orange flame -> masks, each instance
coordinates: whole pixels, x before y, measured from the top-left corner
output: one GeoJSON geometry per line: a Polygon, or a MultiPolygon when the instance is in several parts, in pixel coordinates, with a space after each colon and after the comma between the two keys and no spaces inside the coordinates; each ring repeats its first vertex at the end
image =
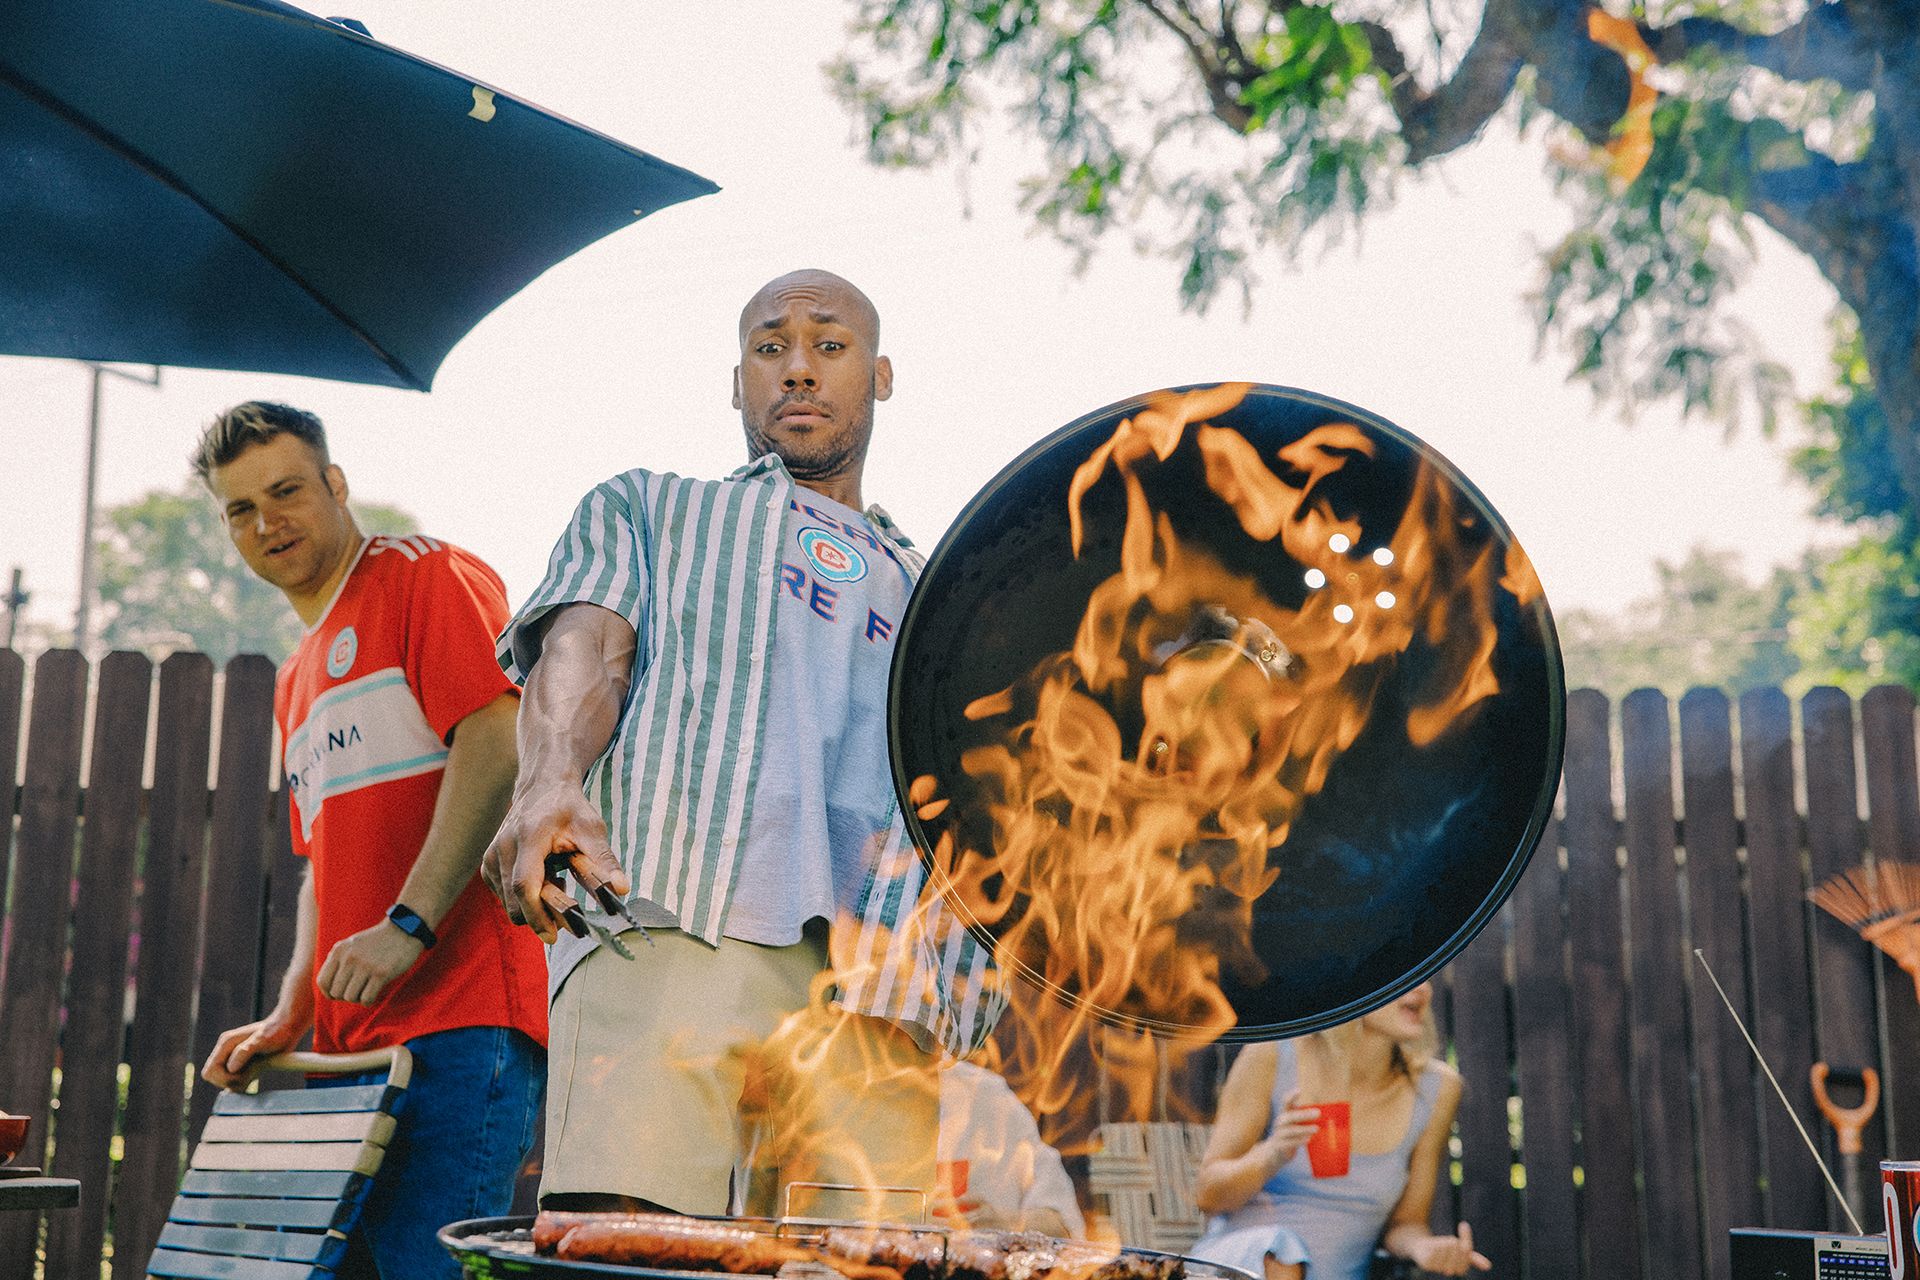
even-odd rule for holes
{"type": "MultiPolygon", "coordinates": [[[[1120,484],[1125,510],[1117,569],[1091,592],[1071,643],[1009,687],[977,695],[964,714],[994,732],[958,762],[985,820],[976,848],[948,824],[936,839],[929,890],[903,930],[923,930],[936,892],[994,931],[1001,972],[1022,972],[1038,986],[1012,982],[993,1053],[1050,1142],[1068,1152],[1087,1149],[1097,1120],[1148,1117],[1168,1104],[1163,1084],[1182,1059],[1235,1027],[1225,979],[1258,985],[1268,976],[1253,943],[1253,906],[1287,869],[1283,847],[1294,819],[1370,722],[1400,654],[1423,641],[1436,655],[1405,700],[1405,733],[1418,746],[1435,741],[1500,689],[1494,670],[1496,592],[1537,599],[1540,584],[1520,550],[1462,534],[1481,520],[1437,467],[1420,461],[1405,511],[1383,544],[1361,548],[1370,532],[1329,498],[1329,480],[1377,460],[1377,438],[1353,423],[1327,422],[1268,456],[1236,431],[1214,423],[1240,403],[1248,388],[1229,385],[1155,397],[1096,448],[1071,479],[1067,511],[1075,556],[1085,547],[1085,498],[1108,477],[1120,484]],[[1282,604],[1202,546],[1181,539],[1166,512],[1155,511],[1145,476],[1185,445],[1196,450],[1206,482],[1250,540],[1277,546],[1315,585],[1297,604],[1282,604]]],[[[935,1078],[884,1023],[824,1011],[823,994],[770,1045],[767,1093],[841,1100],[870,1093],[923,1110],[935,1078]]],[[[822,1135],[788,1128],[763,1115],[765,1164],[789,1170],[832,1167],[872,1187],[932,1176],[908,1157],[853,1151],[806,1152],[822,1135]]],[[[874,980],[888,942],[857,949],[836,929],[829,982],[874,980]]],[[[906,798],[924,822],[941,817],[952,801],[939,777],[914,778],[906,798]]],[[[948,1194],[936,1211],[963,1221],[974,1205],[948,1194]]],[[[899,1206],[866,1201],[857,1216],[900,1217],[899,1206]]]]}
{"type": "Polygon", "coordinates": [[[750,1057],[742,1099],[742,1126],[748,1130],[746,1211],[753,1216],[833,1217],[878,1222],[919,1220],[935,1171],[933,1140],[938,1127],[939,1085],[935,1062],[893,1024],[852,1014],[829,1002],[839,975],[831,967],[814,978],[809,1006],[789,1016],[750,1057]]]}
{"type": "MultiPolygon", "coordinates": [[[[1077,1148],[1092,1128],[1096,1075],[1108,1083],[1107,1114],[1146,1118],[1164,1065],[1146,1028],[1182,1032],[1187,1053],[1234,1028],[1234,1012],[1220,985],[1228,973],[1255,985],[1267,976],[1252,943],[1252,906],[1285,870],[1278,852],[1294,819],[1368,723],[1396,656],[1423,638],[1441,655],[1417,690],[1404,728],[1416,746],[1431,743],[1500,688],[1493,669],[1495,589],[1531,599],[1539,588],[1524,554],[1457,536],[1478,515],[1461,509],[1448,478],[1422,460],[1400,524],[1383,546],[1361,555],[1359,520],[1337,512],[1322,490],[1329,478],[1376,457],[1374,438],[1349,422],[1321,425],[1268,459],[1240,433],[1210,423],[1245,397],[1244,385],[1155,397],[1088,457],[1068,488],[1072,547],[1082,553],[1085,498],[1111,470],[1126,497],[1118,570],[1093,590],[1070,649],[1040,662],[1022,682],[974,700],[968,718],[1006,722],[998,738],[964,753],[960,763],[990,817],[991,836],[975,849],[942,832],[932,857],[951,897],[998,935],[997,960],[1073,1001],[1016,998],[998,1037],[1008,1070],[1053,1139],[1077,1148]],[[1255,582],[1178,537],[1167,514],[1153,510],[1142,476],[1189,438],[1211,488],[1252,540],[1276,543],[1323,584],[1295,608],[1273,602],[1255,582]]],[[[946,804],[938,778],[920,777],[909,794],[924,819],[946,804]]]]}

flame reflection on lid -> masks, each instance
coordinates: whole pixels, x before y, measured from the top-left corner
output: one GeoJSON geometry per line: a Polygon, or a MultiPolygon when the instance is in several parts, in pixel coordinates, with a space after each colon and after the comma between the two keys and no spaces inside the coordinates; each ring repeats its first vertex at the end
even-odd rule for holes
{"type": "Polygon", "coordinates": [[[912,831],[952,907],[993,947],[999,964],[1059,999],[1019,998],[1000,1043],[1033,1077],[1065,1061],[1063,1045],[1096,1022],[1194,1041],[1298,1034],[1360,1015],[1429,976],[1484,925],[1515,882],[1548,816],[1558,776],[1563,688],[1551,619],[1530,564],[1497,515],[1447,462],[1403,430],[1352,406],[1286,388],[1234,385],[1155,393],[1090,414],[1034,447],[976,497],[932,556],[901,627],[890,698],[893,763],[912,831]]]}

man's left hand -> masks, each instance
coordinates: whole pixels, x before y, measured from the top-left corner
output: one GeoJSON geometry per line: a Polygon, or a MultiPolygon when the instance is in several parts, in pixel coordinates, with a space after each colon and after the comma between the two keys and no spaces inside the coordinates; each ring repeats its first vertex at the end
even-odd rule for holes
{"type": "Polygon", "coordinates": [[[374,1004],[391,983],[409,969],[426,948],[419,941],[384,919],[378,923],[340,941],[330,951],[317,976],[317,984],[321,992],[333,999],[363,1005],[374,1004]]]}

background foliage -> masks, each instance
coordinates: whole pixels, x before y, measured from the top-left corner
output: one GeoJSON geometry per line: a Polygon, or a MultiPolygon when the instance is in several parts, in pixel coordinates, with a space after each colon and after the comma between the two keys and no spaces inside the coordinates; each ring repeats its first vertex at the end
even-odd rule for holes
{"type": "MultiPolygon", "coordinates": [[[[1328,242],[1392,199],[1395,178],[1470,144],[1497,118],[1531,135],[1576,216],[1574,230],[1544,251],[1532,301],[1545,343],[1567,352],[1571,374],[1625,407],[1672,398],[1688,412],[1801,434],[1790,463],[1815,485],[1819,510],[1855,524],[1856,541],[1824,565],[1795,574],[1790,607],[1755,587],[1791,614],[1792,651],[1805,674],[1855,683],[1869,674],[1920,682],[1913,638],[1920,615],[1920,264],[1915,235],[1920,179],[1920,0],[1687,0],[1594,6],[1570,0],[859,0],[849,51],[830,71],[877,164],[965,163],[1003,118],[1043,145],[1045,165],[1026,182],[1024,205],[1039,225],[1088,256],[1117,235],[1175,262],[1174,286],[1190,306],[1204,309],[1225,293],[1249,297],[1259,269],[1328,242]],[[1834,383],[1806,399],[1724,304],[1769,232],[1808,256],[1836,289],[1834,383]]],[[[1730,566],[1699,552],[1664,572],[1660,600],[1612,625],[1624,637],[1730,566]]],[[[1740,662],[1761,670],[1782,659],[1772,639],[1740,662]]]]}
{"type": "MultiPolygon", "coordinates": [[[[99,542],[99,589],[103,620],[99,636],[104,647],[142,650],[156,655],[189,648],[210,654],[217,666],[241,652],[263,653],[277,663],[290,654],[302,635],[302,626],[281,592],[251,574],[228,538],[217,506],[204,490],[189,482],[174,490],[157,489],[104,511],[99,542]]],[[[355,502],[355,518],[366,535],[417,533],[416,520],[398,507],[355,502]]]]}

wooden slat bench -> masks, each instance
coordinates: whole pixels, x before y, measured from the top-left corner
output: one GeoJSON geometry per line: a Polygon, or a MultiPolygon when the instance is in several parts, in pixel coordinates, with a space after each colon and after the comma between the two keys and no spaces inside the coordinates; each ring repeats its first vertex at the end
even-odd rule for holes
{"type": "Polygon", "coordinates": [[[411,1069],[411,1055],[402,1047],[349,1055],[283,1054],[265,1062],[264,1069],[332,1074],[388,1069],[386,1081],[367,1085],[220,1094],[146,1269],[157,1280],[316,1280],[333,1275],[347,1255],[348,1240],[390,1141],[411,1069]]]}

